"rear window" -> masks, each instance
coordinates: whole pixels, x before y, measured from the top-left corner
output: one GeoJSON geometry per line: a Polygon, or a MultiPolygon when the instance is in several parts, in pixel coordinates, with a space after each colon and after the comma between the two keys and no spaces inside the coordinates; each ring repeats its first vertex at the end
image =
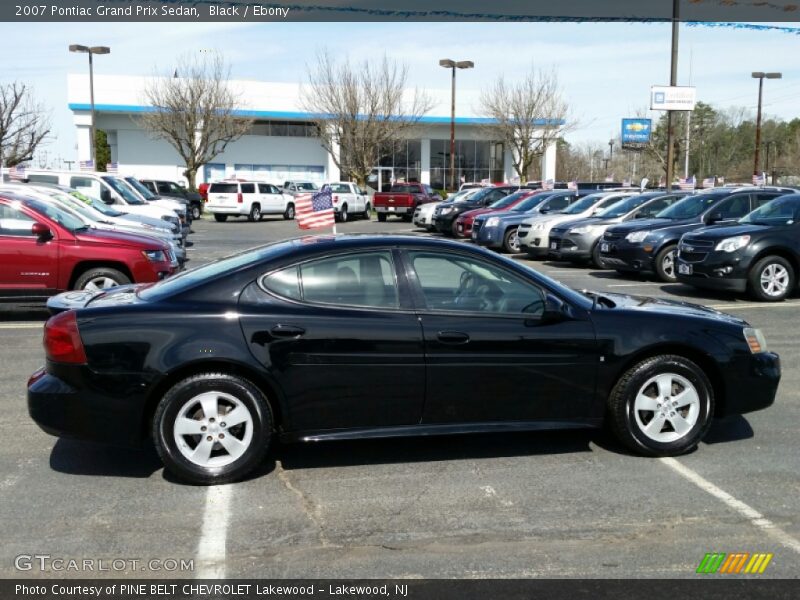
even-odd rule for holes
{"type": "Polygon", "coordinates": [[[330,184],[330,191],[334,193],[350,193],[350,187],[344,184],[339,184],[333,183],[335,184],[330,184]]]}
{"type": "Polygon", "coordinates": [[[395,185],[390,188],[390,193],[420,193],[420,186],[416,185],[395,185]]]}
{"type": "Polygon", "coordinates": [[[238,184],[234,183],[214,183],[210,185],[208,192],[211,193],[228,194],[232,193],[233,194],[238,193],[238,184]]]}

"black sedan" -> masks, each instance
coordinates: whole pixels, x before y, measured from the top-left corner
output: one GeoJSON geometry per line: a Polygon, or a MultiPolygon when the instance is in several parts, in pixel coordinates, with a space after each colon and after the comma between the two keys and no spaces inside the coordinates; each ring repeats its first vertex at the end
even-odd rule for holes
{"type": "Polygon", "coordinates": [[[680,282],[698,287],[741,292],[749,291],[756,299],[764,301],[782,301],[796,290],[800,268],[800,193],[778,197],[745,216],[735,225],[704,228],[683,236],[678,247],[677,276],[680,282]]]}
{"type": "Polygon", "coordinates": [[[465,212],[481,208],[485,208],[505,197],[519,190],[519,186],[495,186],[483,189],[463,200],[458,200],[451,202],[446,201],[439,204],[434,211],[432,221],[437,231],[448,235],[456,235],[455,224],[457,217],[465,212]]]}
{"type": "Polygon", "coordinates": [[[599,427],[606,422],[624,444],[639,453],[657,456],[681,454],[699,444],[713,417],[762,409],[773,404],[780,377],[779,357],[768,351],[762,334],[740,319],[694,305],[637,297],[576,292],[517,262],[482,249],[448,241],[409,236],[339,236],[283,241],[239,254],[150,285],[121,287],[98,293],[73,292],[52,298],[48,306],[56,313],[45,326],[46,367],[31,376],[28,386],[28,411],[41,428],[51,434],[114,443],[141,443],[151,437],[166,467],[185,481],[216,484],[244,477],[261,462],[273,440],[303,441],[457,433],[599,427]]]}

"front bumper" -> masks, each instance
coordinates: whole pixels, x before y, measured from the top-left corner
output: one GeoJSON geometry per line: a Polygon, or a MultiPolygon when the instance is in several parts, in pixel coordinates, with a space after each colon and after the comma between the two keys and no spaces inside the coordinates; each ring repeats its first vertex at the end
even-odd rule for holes
{"type": "Polygon", "coordinates": [[[487,227],[481,223],[476,227],[474,222],[471,234],[471,239],[479,245],[491,248],[502,248],[504,231],[501,227],[487,227]]]}
{"type": "MultiPolygon", "coordinates": [[[[745,292],[748,284],[747,273],[748,262],[743,263],[742,258],[738,252],[728,253],[712,251],[703,254],[700,261],[689,260],[679,252],[677,257],[676,274],[679,281],[692,286],[708,289],[726,291],[745,292]]],[[[688,256],[693,259],[693,254],[688,256]]]]}
{"type": "Polygon", "coordinates": [[[742,414],[770,407],[774,402],[781,376],[781,364],[779,355],[769,352],[751,355],[744,355],[733,364],[732,374],[726,382],[724,398],[718,400],[717,416],[724,416],[742,414]]]}
{"type": "Polygon", "coordinates": [[[443,233],[452,233],[453,229],[453,224],[458,215],[456,214],[448,214],[446,215],[434,215],[433,222],[434,226],[438,232],[443,233]]]}
{"type": "Polygon", "coordinates": [[[546,231],[540,230],[534,230],[529,227],[525,228],[521,227],[517,229],[517,234],[520,244],[520,250],[529,256],[535,258],[543,258],[548,256],[549,252],[549,248],[548,241],[549,237],[546,231]]]}
{"type": "Polygon", "coordinates": [[[606,265],[610,268],[622,271],[637,272],[645,272],[649,273],[654,272],[654,257],[658,250],[655,247],[649,252],[644,249],[644,243],[633,244],[623,239],[609,241],[604,238],[600,240],[601,248],[600,255],[606,265]]]}
{"type": "Polygon", "coordinates": [[[579,261],[591,258],[593,245],[596,238],[592,238],[586,235],[581,235],[569,234],[562,236],[551,233],[549,237],[548,250],[548,256],[554,260],[567,261],[579,261]]]}

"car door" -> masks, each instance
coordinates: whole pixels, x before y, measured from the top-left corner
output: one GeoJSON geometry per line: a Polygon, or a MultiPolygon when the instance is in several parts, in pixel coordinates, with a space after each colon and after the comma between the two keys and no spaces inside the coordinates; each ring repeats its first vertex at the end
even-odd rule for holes
{"type": "Polygon", "coordinates": [[[19,208],[0,202],[0,296],[44,296],[49,295],[58,288],[58,259],[59,247],[57,237],[58,233],[49,223],[28,214],[19,208]],[[51,237],[40,237],[32,233],[32,226],[37,222],[41,222],[51,228],[51,237]]]}
{"type": "Polygon", "coordinates": [[[293,430],[305,430],[412,425],[420,422],[425,390],[423,347],[421,326],[397,279],[393,251],[381,249],[345,253],[313,259],[266,274],[255,288],[243,294],[240,303],[241,325],[252,352],[279,385],[288,405],[290,423],[293,430]]]}
{"type": "Polygon", "coordinates": [[[426,397],[423,419],[425,423],[554,420],[588,416],[594,394],[598,355],[593,326],[588,319],[543,320],[545,303],[553,301],[542,287],[493,263],[453,251],[409,251],[404,254],[411,282],[414,287],[425,344],[426,376],[426,397]]]}

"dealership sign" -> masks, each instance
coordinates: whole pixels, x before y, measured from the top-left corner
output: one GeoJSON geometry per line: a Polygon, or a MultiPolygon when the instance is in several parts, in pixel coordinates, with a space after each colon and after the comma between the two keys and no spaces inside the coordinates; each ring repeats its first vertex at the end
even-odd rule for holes
{"type": "Polygon", "coordinates": [[[668,86],[651,86],[651,110],[661,110],[690,111],[694,110],[696,102],[696,87],[668,86]]]}
{"type": "Polygon", "coordinates": [[[640,147],[645,145],[650,142],[652,127],[652,122],[650,119],[638,118],[622,118],[621,139],[623,148],[636,147],[640,147]]]}

